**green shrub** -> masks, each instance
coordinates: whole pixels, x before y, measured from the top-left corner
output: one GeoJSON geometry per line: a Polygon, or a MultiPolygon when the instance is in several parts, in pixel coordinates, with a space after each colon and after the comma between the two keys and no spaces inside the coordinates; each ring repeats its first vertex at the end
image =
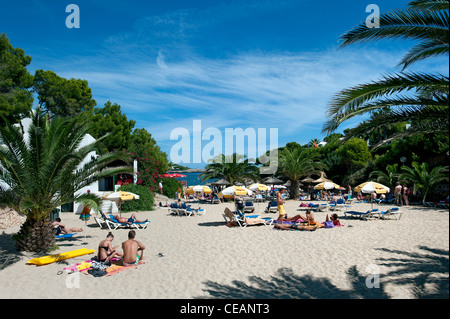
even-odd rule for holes
{"type": "Polygon", "coordinates": [[[122,203],[121,212],[142,211],[146,211],[153,210],[154,202],[154,196],[152,191],[148,187],[140,185],[128,184],[130,185],[125,185],[119,188],[118,191],[127,191],[138,195],[141,197],[137,200],[125,201],[122,203]]]}
{"type": "Polygon", "coordinates": [[[174,178],[162,178],[163,190],[163,195],[164,195],[170,198],[175,198],[175,194],[179,188],[181,191],[183,197],[183,186],[179,181],[174,178]]]}

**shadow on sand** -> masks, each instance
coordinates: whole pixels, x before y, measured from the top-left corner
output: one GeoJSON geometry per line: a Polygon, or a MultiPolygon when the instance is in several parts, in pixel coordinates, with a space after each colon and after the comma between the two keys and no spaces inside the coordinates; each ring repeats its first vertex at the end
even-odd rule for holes
{"type": "Polygon", "coordinates": [[[424,253],[411,253],[411,252],[381,249],[393,255],[391,258],[380,258],[378,264],[393,269],[387,273],[380,275],[380,288],[367,288],[366,283],[367,274],[360,274],[354,265],[346,271],[352,288],[343,290],[337,287],[327,278],[318,278],[307,275],[302,276],[296,275],[290,268],[281,268],[267,280],[254,276],[247,277],[249,283],[235,279],[230,286],[211,281],[207,281],[203,290],[209,294],[207,298],[236,299],[389,299],[390,297],[383,288],[384,283],[399,285],[413,285],[413,293],[415,298],[444,299],[449,299],[449,252],[447,251],[420,246],[424,253]]]}

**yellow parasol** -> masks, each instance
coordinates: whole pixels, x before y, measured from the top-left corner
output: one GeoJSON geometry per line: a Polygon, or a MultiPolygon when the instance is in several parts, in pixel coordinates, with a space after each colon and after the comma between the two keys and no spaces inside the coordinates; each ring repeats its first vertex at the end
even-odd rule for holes
{"type": "Polygon", "coordinates": [[[250,190],[255,191],[257,190],[260,191],[267,191],[269,189],[268,186],[267,186],[263,184],[255,183],[251,185],[247,188],[250,190]]]}
{"type": "Polygon", "coordinates": [[[195,186],[190,186],[186,191],[187,194],[193,194],[197,192],[202,192],[206,194],[210,194],[212,192],[211,188],[207,186],[197,185],[195,186]]]}
{"type": "Polygon", "coordinates": [[[247,195],[247,194],[251,195],[252,193],[252,191],[244,187],[238,186],[231,186],[227,188],[226,188],[219,193],[218,196],[221,197],[230,197],[234,195],[247,195]]]}
{"type": "Polygon", "coordinates": [[[326,189],[331,189],[340,188],[340,186],[339,185],[334,183],[330,181],[327,181],[320,183],[313,188],[316,189],[321,190],[326,189]]]}
{"type": "Polygon", "coordinates": [[[382,184],[375,182],[369,181],[356,186],[354,190],[357,192],[370,193],[376,192],[378,194],[383,194],[388,193],[390,192],[390,188],[382,184]]]}
{"type": "Polygon", "coordinates": [[[104,196],[103,195],[103,199],[109,200],[111,201],[115,201],[119,209],[119,213],[121,214],[121,203],[124,201],[129,201],[135,199],[139,199],[139,195],[130,192],[122,191],[117,191],[104,196]]]}

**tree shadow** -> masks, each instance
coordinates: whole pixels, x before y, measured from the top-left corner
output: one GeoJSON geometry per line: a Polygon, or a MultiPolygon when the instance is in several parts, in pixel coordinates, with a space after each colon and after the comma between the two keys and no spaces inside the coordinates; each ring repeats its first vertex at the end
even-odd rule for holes
{"type": "Polygon", "coordinates": [[[380,274],[380,287],[368,288],[366,284],[368,275],[359,273],[355,265],[351,267],[346,272],[350,282],[350,289],[337,288],[328,278],[319,278],[308,275],[304,276],[297,275],[289,268],[281,268],[268,279],[252,276],[247,277],[249,284],[240,280],[234,280],[229,286],[208,280],[204,283],[206,287],[203,291],[207,292],[209,296],[200,298],[245,299],[390,299],[389,295],[383,288],[383,283],[389,282],[397,285],[414,284],[413,294],[417,298],[449,298],[448,272],[449,268],[448,257],[448,251],[423,247],[418,247],[429,252],[424,254],[401,251],[382,250],[390,253],[407,256],[404,258],[380,258],[381,264],[388,267],[401,267],[386,274],[380,274]],[[425,284],[434,284],[433,293],[426,289],[425,284]],[[442,278],[442,274],[446,274],[446,278],[442,278]],[[441,275],[436,277],[437,273],[441,275]]]}
{"type": "Polygon", "coordinates": [[[12,234],[8,234],[3,231],[0,235],[0,271],[5,268],[9,266],[14,264],[22,259],[23,255],[21,252],[17,251],[15,246],[15,242],[12,238],[12,234]]]}
{"type": "Polygon", "coordinates": [[[382,258],[378,259],[381,265],[388,267],[394,267],[397,268],[389,272],[385,275],[391,277],[390,282],[397,285],[413,284],[414,288],[414,297],[422,299],[436,299],[449,298],[449,251],[421,246],[417,246],[425,253],[408,252],[396,250],[383,249],[378,249],[395,255],[390,258],[382,258]],[[432,292],[426,287],[431,285],[433,286],[432,292]]]}

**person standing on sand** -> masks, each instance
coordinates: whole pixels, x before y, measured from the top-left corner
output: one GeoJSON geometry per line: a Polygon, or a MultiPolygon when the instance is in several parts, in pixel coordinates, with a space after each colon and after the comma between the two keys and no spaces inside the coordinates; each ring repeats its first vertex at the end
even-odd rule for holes
{"type": "Polygon", "coordinates": [[[285,202],[283,198],[283,195],[284,189],[280,189],[280,190],[277,195],[277,206],[279,214],[278,220],[278,224],[282,224],[282,222],[286,213],[284,208],[284,204],[285,202]]]}
{"type": "Polygon", "coordinates": [[[404,184],[403,187],[403,196],[404,202],[406,206],[409,206],[409,197],[408,199],[409,194],[409,190],[406,184],[404,184]]]}
{"type": "Polygon", "coordinates": [[[402,186],[398,181],[397,184],[395,188],[394,195],[396,200],[396,204],[399,205],[403,205],[402,198],[402,186]]]}
{"type": "Polygon", "coordinates": [[[162,181],[160,181],[159,184],[160,194],[163,194],[162,190],[163,186],[162,181]]]}
{"type": "Polygon", "coordinates": [[[122,243],[123,255],[123,265],[126,266],[130,266],[137,265],[141,259],[142,261],[143,259],[143,250],[145,250],[145,247],[141,242],[134,239],[136,234],[135,230],[131,230],[128,234],[128,240],[122,243]]]}

